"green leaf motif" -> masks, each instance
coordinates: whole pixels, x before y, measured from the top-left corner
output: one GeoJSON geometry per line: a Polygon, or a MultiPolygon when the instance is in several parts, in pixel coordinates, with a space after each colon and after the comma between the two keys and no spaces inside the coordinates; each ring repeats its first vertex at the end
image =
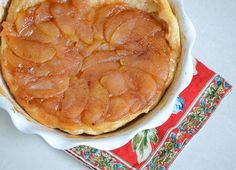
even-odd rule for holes
{"type": "Polygon", "coordinates": [[[150,155],[152,151],[152,147],[151,144],[154,143],[154,144],[158,142],[158,138],[156,129],[148,129],[150,130],[145,130],[141,132],[138,133],[132,140],[132,148],[134,152],[135,150],[138,159],[138,163],[140,163],[147,159],[149,155],[150,155]]]}

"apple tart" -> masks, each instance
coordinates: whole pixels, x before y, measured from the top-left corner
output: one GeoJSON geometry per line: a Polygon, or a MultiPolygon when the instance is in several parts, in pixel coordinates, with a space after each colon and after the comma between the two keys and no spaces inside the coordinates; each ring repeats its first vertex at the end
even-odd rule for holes
{"type": "Polygon", "coordinates": [[[133,120],[143,113],[147,113],[156,106],[173,79],[181,52],[178,22],[171,9],[167,0],[11,0],[6,19],[2,24],[3,28],[1,35],[1,67],[4,78],[12,94],[21,107],[34,119],[47,127],[60,129],[71,134],[87,134],[96,135],[113,131],[133,120]]]}

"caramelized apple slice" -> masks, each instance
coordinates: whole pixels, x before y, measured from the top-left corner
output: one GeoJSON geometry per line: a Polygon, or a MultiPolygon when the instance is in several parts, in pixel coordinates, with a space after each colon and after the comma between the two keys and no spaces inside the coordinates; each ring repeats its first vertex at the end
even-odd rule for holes
{"type": "Polygon", "coordinates": [[[110,42],[111,37],[112,35],[119,26],[124,23],[127,22],[132,19],[138,16],[139,12],[138,11],[126,10],[127,11],[123,11],[114,16],[109,18],[105,25],[105,29],[104,29],[105,31],[104,32],[106,40],[110,42]]]}
{"type": "Polygon", "coordinates": [[[145,99],[136,92],[133,90],[128,90],[128,91],[121,95],[120,97],[122,97],[122,99],[123,99],[128,103],[130,104],[130,113],[135,113],[144,107],[146,103],[145,99]]]}
{"type": "Polygon", "coordinates": [[[121,5],[107,5],[109,6],[105,6],[101,8],[96,12],[95,21],[96,34],[95,34],[97,39],[104,39],[103,30],[104,32],[104,25],[108,18],[117,14],[122,11],[126,9],[126,7],[121,5]]]}
{"type": "Polygon", "coordinates": [[[35,75],[37,76],[41,76],[58,75],[68,75],[70,76],[75,75],[81,70],[82,64],[82,57],[79,55],[77,50],[75,49],[71,49],[66,52],[63,57],[55,57],[51,60],[40,65],[38,69],[36,70],[35,75]]]}
{"type": "Polygon", "coordinates": [[[107,62],[110,62],[117,61],[121,58],[120,56],[115,53],[117,52],[111,51],[98,51],[100,52],[96,52],[90,56],[86,58],[85,59],[83,62],[82,71],[96,64],[107,62]]]}
{"type": "Polygon", "coordinates": [[[143,53],[147,50],[147,45],[149,45],[141,42],[133,41],[129,41],[131,42],[128,42],[123,45],[121,45],[116,48],[116,52],[120,55],[126,56],[131,55],[139,55],[143,53]]]}
{"type": "Polygon", "coordinates": [[[49,36],[57,38],[60,36],[60,32],[56,25],[52,22],[42,22],[44,23],[37,24],[37,28],[41,31],[49,36]]]}
{"type": "Polygon", "coordinates": [[[57,24],[60,29],[68,38],[73,39],[73,37],[75,34],[76,29],[76,25],[75,21],[72,17],[66,16],[58,18],[57,17],[56,22],[57,24]]]}
{"type": "Polygon", "coordinates": [[[158,53],[159,54],[164,56],[162,57],[167,57],[169,60],[169,58],[168,54],[169,56],[170,49],[169,45],[165,37],[166,36],[164,32],[163,31],[159,31],[157,32],[151,36],[149,36],[146,38],[146,42],[147,40],[149,44],[149,50],[154,53],[158,53]]]}
{"type": "Polygon", "coordinates": [[[91,44],[93,43],[94,31],[93,33],[93,28],[92,24],[94,23],[84,20],[79,20],[77,25],[77,29],[76,31],[80,39],[87,44],[91,44]]]}
{"type": "Polygon", "coordinates": [[[60,95],[59,96],[51,97],[52,98],[42,99],[44,100],[40,103],[40,107],[44,107],[43,108],[47,113],[54,114],[59,111],[61,103],[62,97],[64,96],[60,95]]]}
{"type": "Polygon", "coordinates": [[[80,19],[84,18],[87,13],[92,10],[91,8],[90,1],[88,0],[72,0],[72,3],[74,7],[76,7],[78,13],[79,11],[79,17],[80,19]]]}
{"type": "Polygon", "coordinates": [[[82,56],[87,57],[91,55],[95,50],[96,52],[96,50],[102,43],[102,41],[97,41],[92,44],[88,46],[84,47],[83,48],[81,51],[82,56]]]}
{"type": "Polygon", "coordinates": [[[48,62],[43,64],[36,70],[35,75],[39,77],[41,76],[62,75],[67,75],[71,76],[72,75],[76,75],[79,71],[81,67],[81,58],[77,58],[71,59],[73,58],[68,58],[64,57],[66,58],[54,58],[48,62]]]}
{"type": "Polygon", "coordinates": [[[135,113],[144,107],[146,103],[146,101],[141,98],[137,92],[130,90],[120,96],[114,97],[113,96],[110,100],[109,109],[106,115],[105,114],[105,119],[111,121],[115,121],[120,119],[128,114],[135,113]]]}
{"type": "Polygon", "coordinates": [[[145,100],[141,97],[140,96],[138,97],[136,96],[132,98],[132,106],[130,108],[130,112],[133,113],[138,113],[136,112],[140,111],[141,108],[142,110],[145,105],[145,100]]]}
{"type": "Polygon", "coordinates": [[[133,29],[132,34],[130,36],[130,40],[135,41],[137,41],[141,39],[145,39],[147,36],[152,35],[157,32],[160,31],[161,31],[161,27],[157,24],[156,20],[150,17],[149,15],[142,13],[139,17],[135,18],[137,19],[137,21],[135,25],[135,29],[133,29]]]}
{"type": "Polygon", "coordinates": [[[89,1],[87,0],[78,0],[80,1],[76,0],[72,0],[73,7],[74,6],[77,8],[82,10],[88,8],[89,6],[89,1]]]}
{"type": "MultiPolygon", "coordinates": [[[[58,42],[57,40],[55,44],[53,44],[54,46],[55,51],[56,49],[56,56],[61,57],[63,57],[68,50],[75,47],[75,42],[73,42],[73,41],[66,38],[62,36],[63,37],[59,37],[58,42]]],[[[76,48],[78,48],[77,46],[76,48]]]]}
{"type": "Polygon", "coordinates": [[[89,95],[89,90],[87,81],[86,81],[82,79],[80,80],[74,77],[74,78],[71,79],[70,82],[69,88],[65,91],[64,97],[62,101],[62,110],[61,108],[62,116],[64,117],[71,118],[75,118],[79,116],[84,109],[88,101],[89,95]]]}
{"type": "Polygon", "coordinates": [[[82,121],[87,124],[92,125],[96,124],[105,113],[106,115],[109,105],[109,95],[107,90],[103,88],[99,82],[95,81],[96,82],[91,82],[89,86],[89,98],[88,103],[84,112],[83,113],[82,117],[82,121]]]}
{"type": "Polygon", "coordinates": [[[144,73],[139,73],[136,78],[137,78],[136,80],[137,82],[139,93],[145,97],[146,101],[150,101],[155,95],[157,91],[157,85],[155,81],[152,77],[151,75],[144,73]]]}
{"type": "Polygon", "coordinates": [[[33,82],[37,81],[37,77],[33,76],[32,74],[20,72],[15,72],[14,74],[13,72],[14,82],[20,87],[25,86],[30,83],[33,82]]]}
{"type": "Polygon", "coordinates": [[[41,43],[52,43],[56,41],[58,37],[58,36],[54,35],[56,36],[49,35],[40,30],[39,28],[33,25],[31,26],[30,26],[26,28],[22,31],[21,30],[20,36],[28,40],[32,40],[37,41],[41,43]]]}
{"type": "Polygon", "coordinates": [[[124,98],[120,97],[113,97],[110,99],[110,103],[108,112],[106,116],[106,120],[113,121],[119,120],[121,118],[129,112],[131,105],[130,101],[126,101],[124,98]]]}
{"type": "Polygon", "coordinates": [[[138,18],[134,18],[132,19],[127,21],[120,25],[112,35],[110,42],[110,43],[115,44],[121,45],[126,43],[129,39],[130,36],[132,32],[135,27],[135,26],[137,19],[138,18]]]}
{"type": "Polygon", "coordinates": [[[74,34],[75,36],[76,26],[76,18],[74,18],[74,12],[75,12],[73,7],[68,4],[57,4],[59,3],[55,4],[51,7],[51,11],[52,15],[55,19],[55,21],[57,25],[63,33],[69,37],[69,38],[73,38],[74,34]]]}
{"type": "Polygon", "coordinates": [[[77,73],[81,70],[82,66],[82,62],[83,58],[82,57],[79,53],[78,49],[76,48],[75,48],[68,50],[65,54],[64,59],[65,59],[64,63],[64,67],[67,68],[67,73],[69,73],[69,75],[74,75],[79,74],[77,73]]]}
{"type": "Polygon", "coordinates": [[[61,94],[64,92],[65,92],[69,85],[69,78],[64,76],[55,76],[51,77],[42,77],[37,79],[37,80],[30,82],[23,87],[26,93],[34,98],[48,98],[57,95],[61,94]]]}
{"type": "Polygon", "coordinates": [[[47,22],[51,20],[52,19],[52,15],[50,13],[50,3],[48,2],[42,2],[36,10],[35,13],[35,23],[38,24],[43,22],[47,22]]]}
{"type": "Polygon", "coordinates": [[[118,96],[122,94],[128,90],[129,88],[129,86],[127,82],[126,83],[126,79],[125,74],[121,74],[123,73],[116,71],[118,72],[112,72],[107,75],[104,76],[100,81],[103,86],[104,87],[108,90],[111,96],[118,96]]]}
{"type": "Polygon", "coordinates": [[[33,18],[32,13],[29,12],[30,10],[28,12],[28,13],[23,11],[18,13],[16,19],[15,23],[16,29],[19,34],[25,29],[30,26],[34,23],[34,16],[33,18]]]}
{"type": "Polygon", "coordinates": [[[146,101],[150,101],[155,95],[157,92],[157,84],[156,82],[150,74],[146,73],[145,72],[138,69],[133,68],[123,67],[122,70],[126,72],[131,77],[135,80],[136,84],[137,93],[144,97],[146,101]]]}
{"type": "Polygon", "coordinates": [[[121,60],[122,65],[126,65],[140,69],[151,74],[155,76],[158,74],[158,68],[156,67],[150,57],[149,59],[148,57],[145,53],[142,55],[132,55],[126,56],[123,58],[121,60]]]}
{"type": "Polygon", "coordinates": [[[34,73],[35,69],[37,68],[37,64],[34,63],[23,59],[19,57],[14,54],[8,49],[7,50],[4,54],[5,56],[6,54],[7,61],[9,65],[10,63],[10,66],[14,67],[14,70],[20,72],[30,73],[34,73]]]}
{"type": "Polygon", "coordinates": [[[33,62],[38,63],[42,63],[52,59],[56,52],[55,50],[47,45],[38,42],[26,40],[18,37],[8,36],[7,39],[7,43],[10,48],[15,54],[24,59],[33,62]]]}
{"type": "Polygon", "coordinates": [[[127,56],[122,59],[121,60],[122,65],[127,65],[140,69],[153,75],[155,79],[159,85],[160,88],[163,88],[162,83],[166,81],[169,73],[169,57],[167,56],[160,55],[151,51],[144,53],[143,54],[138,56],[136,55],[127,56]]]}
{"type": "Polygon", "coordinates": [[[88,79],[86,80],[100,79],[104,74],[118,69],[121,66],[116,62],[109,62],[105,63],[97,64],[85,70],[84,71],[81,76],[83,78],[88,79]]]}
{"type": "Polygon", "coordinates": [[[108,43],[107,42],[103,42],[98,48],[97,50],[100,51],[105,51],[114,50],[116,49],[112,47],[114,46],[112,46],[108,43]]]}

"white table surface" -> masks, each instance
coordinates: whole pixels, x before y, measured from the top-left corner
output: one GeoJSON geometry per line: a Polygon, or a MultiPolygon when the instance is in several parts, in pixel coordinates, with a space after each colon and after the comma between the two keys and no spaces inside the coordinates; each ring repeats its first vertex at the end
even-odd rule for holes
{"type": "MultiPolygon", "coordinates": [[[[207,65],[228,80],[232,85],[236,86],[236,0],[230,0],[226,1],[218,0],[185,0],[185,4],[187,12],[194,24],[198,34],[197,39],[193,53],[196,56],[207,65]]],[[[193,138],[177,158],[170,168],[172,170],[211,170],[218,169],[231,170],[236,169],[236,92],[233,90],[223,101],[211,118],[198,134],[193,138]]],[[[55,170],[87,170],[82,166],[78,162],[61,151],[55,150],[45,143],[40,137],[33,135],[27,135],[22,133],[15,129],[8,115],[4,112],[0,110],[0,170],[55,170]]]]}

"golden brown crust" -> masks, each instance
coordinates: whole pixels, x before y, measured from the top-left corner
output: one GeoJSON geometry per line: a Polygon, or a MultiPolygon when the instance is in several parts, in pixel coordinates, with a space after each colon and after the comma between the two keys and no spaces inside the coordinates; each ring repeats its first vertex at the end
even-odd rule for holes
{"type": "MultiPolygon", "coordinates": [[[[96,135],[115,130],[133,120],[141,114],[146,113],[154,107],[158,102],[163,94],[158,94],[155,100],[144,110],[139,111],[134,114],[129,114],[119,120],[114,122],[110,122],[106,121],[93,126],[89,126],[82,123],[78,124],[64,123],[60,122],[56,116],[47,114],[44,110],[38,107],[29,104],[25,101],[21,99],[17,99],[17,102],[23,107],[25,111],[29,113],[32,118],[49,127],[54,128],[59,128],[62,130],[72,134],[80,134],[84,133],[94,135],[96,135]]],[[[167,23],[168,27],[168,33],[166,37],[171,47],[171,58],[169,68],[169,72],[168,79],[166,82],[166,89],[173,79],[181,51],[179,29],[177,20],[172,11],[167,0],[126,0],[129,6],[144,10],[148,12],[157,12],[159,16],[167,23]]],[[[45,0],[12,0],[9,10],[7,18],[8,21],[14,20],[16,15],[20,10],[25,9],[45,0]]],[[[6,62],[4,57],[1,57],[1,62],[3,75],[12,94],[16,93],[18,87],[13,83],[11,74],[8,73],[8,69],[6,67],[6,62]]],[[[2,53],[7,46],[3,38],[1,49],[2,53]]],[[[117,2],[117,0],[105,0],[106,4],[107,3],[117,2]]],[[[94,0],[90,0],[95,4],[101,1],[94,0]]]]}

